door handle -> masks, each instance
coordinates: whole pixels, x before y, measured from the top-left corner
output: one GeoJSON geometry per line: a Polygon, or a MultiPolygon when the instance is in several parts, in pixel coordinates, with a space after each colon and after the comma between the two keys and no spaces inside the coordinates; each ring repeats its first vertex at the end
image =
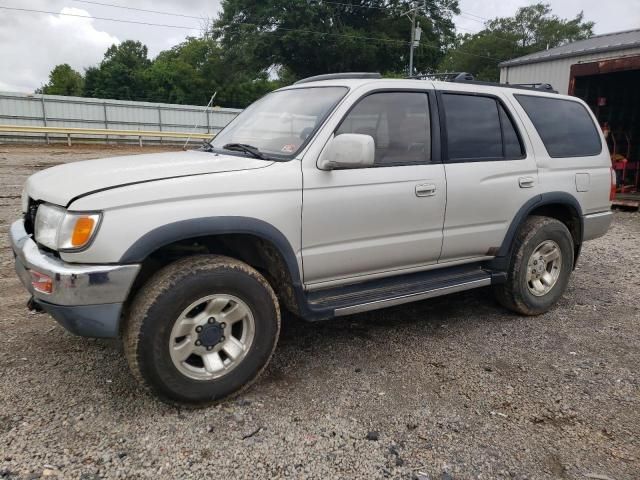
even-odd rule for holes
{"type": "Polygon", "coordinates": [[[436,193],[436,185],[432,184],[420,184],[422,185],[417,185],[415,188],[415,192],[416,196],[421,197],[425,197],[434,196],[436,193]]]}
{"type": "Polygon", "coordinates": [[[520,188],[530,188],[534,187],[535,183],[535,179],[532,177],[519,177],[518,181],[520,188]]]}

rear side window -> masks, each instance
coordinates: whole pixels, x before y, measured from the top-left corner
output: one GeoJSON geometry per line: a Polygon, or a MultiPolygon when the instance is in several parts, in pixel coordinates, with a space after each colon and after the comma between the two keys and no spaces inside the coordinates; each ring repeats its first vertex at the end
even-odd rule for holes
{"type": "Polygon", "coordinates": [[[583,105],[575,101],[528,95],[515,95],[534,125],[543,142],[548,153],[552,157],[564,157],[591,156],[600,154],[602,150],[600,137],[591,117],[583,105]]]}
{"type": "Polygon", "coordinates": [[[524,150],[516,129],[511,119],[501,104],[495,98],[486,96],[476,96],[461,94],[442,94],[446,121],[448,160],[453,161],[483,161],[513,159],[518,159],[524,157],[524,150]]]}
{"type": "Polygon", "coordinates": [[[522,158],[524,155],[524,150],[512,121],[502,105],[498,104],[500,115],[500,119],[502,127],[503,136],[504,152],[505,158],[510,159],[522,158]]]}

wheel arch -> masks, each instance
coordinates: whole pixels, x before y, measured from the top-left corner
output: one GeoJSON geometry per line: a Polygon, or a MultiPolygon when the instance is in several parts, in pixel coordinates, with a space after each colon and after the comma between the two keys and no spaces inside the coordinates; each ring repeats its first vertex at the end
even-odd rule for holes
{"type": "Polygon", "coordinates": [[[574,269],[581,250],[584,226],[583,212],[579,202],[574,196],[566,192],[547,192],[536,196],[527,201],[518,211],[511,223],[495,258],[491,263],[493,268],[503,269],[507,267],[511,252],[514,238],[519,229],[530,215],[539,215],[554,218],[565,224],[571,233],[574,241],[574,269]]]}
{"type": "Polygon", "coordinates": [[[217,253],[234,257],[260,270],[267,275],[278,296],[288,309],[298,313],[303,297],[301,272],[292,246],[283,233],[267,222],[255,218],[235,216],[231,217],[210,217],[190,219],[166,224],[148,232],[131,245],[120,259],[118,263],[142,263],[142,268],[132,288],[131,298],[150,276],[165,265],[181,257],[203,253],[217,253]]]}

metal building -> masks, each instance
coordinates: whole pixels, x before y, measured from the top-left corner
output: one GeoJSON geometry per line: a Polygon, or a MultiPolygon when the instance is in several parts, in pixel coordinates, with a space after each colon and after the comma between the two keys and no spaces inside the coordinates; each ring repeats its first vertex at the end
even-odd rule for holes
{"type": "Polygon", "coordinates": [[[606,62],[608,72],[617,67],[621,70],[625,67],[625,63],[630,66],[635,62],[635,69],[640,68],[640,29],[625,31],[595,36],[588,39],[575,42],[510,60],[500,63],[500,83],[549,83],[562,94],[572,94],[572,83],[575,83],[575,78],[581,76],[587,65],[595,63],[606,62]]]}

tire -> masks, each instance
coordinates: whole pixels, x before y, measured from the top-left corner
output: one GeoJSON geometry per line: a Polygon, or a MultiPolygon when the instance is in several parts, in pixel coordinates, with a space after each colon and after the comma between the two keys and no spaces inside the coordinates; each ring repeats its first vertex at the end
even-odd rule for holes
{"type": "Polygon", "coordinates": [[[134,299],[123,332],[125,354],[133,375],[154,394],[167,403],[197,406],[206,406],[238,393],[249,386],[266,367],[275,349],[280,331],[280,310],[275,293],[263,276],[251,267],[237,260],[223,256],[203,255],[179,260],[161,269],[147,282],[134,299]]]}
{"type": "Polygon", "coordinates": [[[505,283],[494,287],[494,292],[499,303],[505,307],[522,315],[533,316],[544,313],[554,306],[564,293],[573,269],[574,255],[574,241],[568,229],[562,222],[552,218],[539,216],[528,217],[515,237],[505,283]],[[553,264],[543,263],[539,260],[544,257],[553,258],[556,246],[560,253],[560,258],[553,261],[553,264]],[[541,277],[540,266],[544,270],[541,277]],[[537,270],[534,274],[533,269],[537,270]]]}

